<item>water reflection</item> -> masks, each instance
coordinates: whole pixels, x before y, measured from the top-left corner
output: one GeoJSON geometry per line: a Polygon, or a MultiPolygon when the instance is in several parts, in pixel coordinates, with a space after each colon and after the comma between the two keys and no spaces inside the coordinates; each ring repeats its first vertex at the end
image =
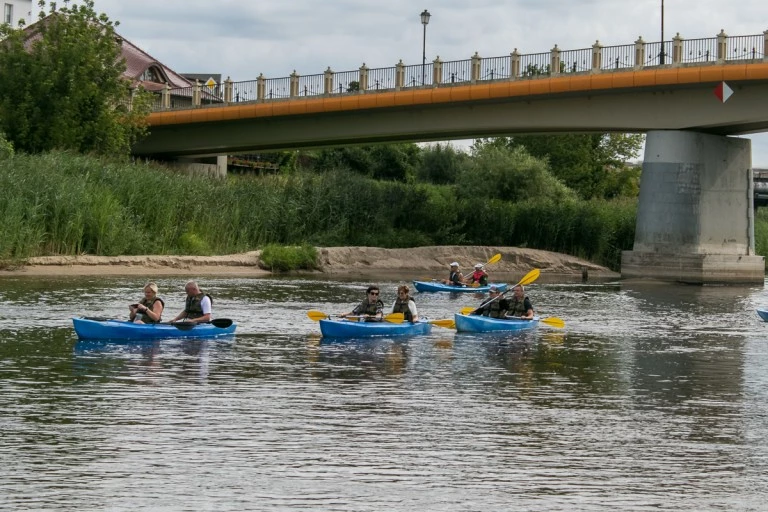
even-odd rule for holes
{"type": "MultiPolygon", "coordinates": [[[[754,315],[754,306],[767,303],[763,289],[652,285],[645,283],[542,283],[527,288],[539,315],[563,317],[567,328],[478,335],[435,328],[429,337],[326,340],[305,313],[314,308],[334,315],[358,302],[367,280],[272,279],[200,279],[203,288],[214,293],[217,316],[236,319],[239,332],[230,340],[164,340],[148,342],[77,341],[72,330],[71,316],[119,316],[147,277],[97,279],[11,280],[0,282],[4,306],[0,337],[0,426],[0,508],[51,510],[94,509],[201,510],[290,509],[355,510],[506,510],[511,500],[522,510],[667,509],[748,509],[763,501],[768,458],[768,347],[765,324],[754,315]]],[[[483,299],[467,295],[418,294],[419,311],[431,318],[444,318],[483,299]]],[[[183,307],[183,278],[158,279],[170,312],[183,307]]],[[[392,302],[397,282],[380,283],[386,304],[392,302]]]]}

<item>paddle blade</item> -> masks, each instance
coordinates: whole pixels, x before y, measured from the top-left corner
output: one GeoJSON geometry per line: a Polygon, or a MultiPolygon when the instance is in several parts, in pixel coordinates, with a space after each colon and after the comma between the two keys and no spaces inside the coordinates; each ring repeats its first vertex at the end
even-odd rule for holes
{"type": "Polygon", "coordinates": [[[525,286],[532,283],[537,280],[540,274],[540,269],[534,269],[527,274],[514,286],[521,285],[525,286]]]}
{"type": "Polygon", "coordinates": [[[316,321],[320,321],[318,320],[329,318],[329,315],[326,314],[322,312],[315,310],[312,310],[308,311],[307,315],[311,320],[316,321]]]}
{"type": "Polygon", "coordinates": [[[180,330],[184,331],[188,331],[194,328],[196,324],[197,323],[187,322],[171,322],[171,325],[180,330]]]}
{"type": "Polygon", "coordinates": [[[404,314],[402,313],[390,313],[392,314],[385,315],[384,318],[385,321],[393,323],[402,323],[404,320],[404,314]]]}
{"type": "Polygon", "coordinates": [[[464,315],[468,315],[475,311],[476,308],[470,307],[465,307],[460,310],[460,314],[464,315]]]}
{"type": "Polygon", "coordinates": [[[489,259],[486,265],[494,264],[501,260],[502,256],[500,253],[497,253],[489,259]]]}
{"type": "Polygon", "coordinates": [[[437,326],[440,327],[451,329],[455,329],[456,328],[455,321],[452,319],[441,319],[437,320],[430,320],[429,323],[437,326]]]}
{"type": "Polygon", "coordinates": [[[476,281],[470,285],[470,287],[475,288],[476,288],[480,287],[480,283],[476,281]]]}
{"type": "Polygon", "coordinates": [[[220,318],[219,319],[215,319],[210,322],[212,325],[218,328],[226,328],[230,327],[233,323],[232,319],[220,318]]]}
{"type": "Polygon", "coordinates": [[[540,322],[551,326],[557,328],[564,328],[565,324],[565,323],[561,318],[555,317],[548,317],[540,320],[540,322]]]}

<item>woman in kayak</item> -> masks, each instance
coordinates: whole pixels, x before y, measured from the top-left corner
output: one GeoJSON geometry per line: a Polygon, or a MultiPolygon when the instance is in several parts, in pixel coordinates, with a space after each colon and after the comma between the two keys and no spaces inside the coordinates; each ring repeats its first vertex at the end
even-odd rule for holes
{"type": "Polygon", "coordinates": [[[405,321],[413,323],[418,321],[418,315],[415,301],[409,296],[409,287],[406,285],[402,285],[398,287],[397,293],[398,295],[392,307],[392,313],[403,313],[405,321]]]}
{"type": "Polygon", "coordinates": [[[164,307],[164,301],[157,296],[158,288],[155,282],[149,282],[143,287],[144,294],[144,298],[137,303],[129,306],[130,316],[130,321],[137,323],[153,324],[161,322],[161,317],[164,307]]]}
{"type": "Polygon", "coordinates": [[[478,282],[478,286],[486,286],[488,283],[489,277],[487,273],[484,269],[482,263],[477,263],[474,268],[474,272],[469,276],[468,284],[471,285],[478,282]]]}

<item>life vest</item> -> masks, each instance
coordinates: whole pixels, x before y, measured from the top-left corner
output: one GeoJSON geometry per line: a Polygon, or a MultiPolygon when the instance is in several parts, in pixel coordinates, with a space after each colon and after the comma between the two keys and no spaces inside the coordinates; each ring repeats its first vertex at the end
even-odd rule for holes
{"type": "Polygon", "coordinates": [[[414,302],[412,298],[403,301],[398,297],[395,302],[392,313],[403,313],[405,321],[413,323],[413,317],[409,307],[409,302],[414,302]]]}
{"type": "Polygon", "coordinates": [[[204,315],[201,305],[202,299],[206,296],[208,296],[210,300],[212,306],[212,299],[210,295],[201,292],[197,295],[193,296],[187,296],[185,304],[185,313],[187,318],[198,318],[204,315]]]}
{"type": "Polygon", "coordinates": [[[499,299],[493,301],[485,307],[482,314],[489,317],[496,318],[500,318],[504,316],[504,310],[508,307],[504,299],[499,299]]]}
{"type": "MultiPolygon", "coordinates": [[[[158,301],[164,306],[164,302],[160,297],[156,297],[151,300],[144,298],[139,301],[139,304],[146,306],[150,311],[153,307],[154,303],[158,301]]],[[[159,316],[157,320],[150,318],[147,314],[143,313],[136,313],[141,315],[141,321],[146,324],[160,323],[161,319],[159,316]]]]}
{"type": "Polygon", "coordinates": [[[509,304],[509,314],[516,316],[522,316],[526,314],[527,310],[525,306],[525,301],[526,303],[527,296],[522,297],[519,301],[514,298],[508,300],[509,304]]]}
{"type": "Polygon", "coordinates": [[[488,282],[488,275],[482,270],[478,270],[473,272],[472,277],[473,282],[477,282],[482,286],[486,286],[488,282]]]}
{"type": "Polygon", "coordinates": [[[461,281],[461,276],[459,272],[451,272],[450,271],[448,280],[452,285],[459,286],[463,286],[463,284],[461,281]]]}

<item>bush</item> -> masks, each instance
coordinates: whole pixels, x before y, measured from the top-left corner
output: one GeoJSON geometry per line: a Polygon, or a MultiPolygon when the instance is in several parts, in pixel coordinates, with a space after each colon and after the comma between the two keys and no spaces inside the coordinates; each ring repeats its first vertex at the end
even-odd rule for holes
{"type": "Polygon", "coordinates": [[[269,244],[262,249],[260,260],[261,258],[262,267],[272,271],[284,272],[294,270],[312,270],[317,268],[317,250],[312,246],[307,245],[295,246],[282,246],[275,244],[269,244]]]}

